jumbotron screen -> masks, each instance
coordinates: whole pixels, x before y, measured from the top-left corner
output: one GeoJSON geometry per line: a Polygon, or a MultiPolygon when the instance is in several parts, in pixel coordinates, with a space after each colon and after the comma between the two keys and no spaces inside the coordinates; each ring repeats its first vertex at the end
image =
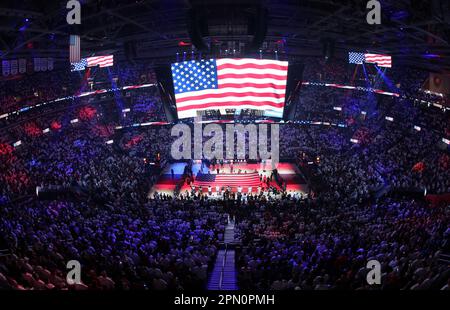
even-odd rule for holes
{"type": "Polygon", "coordinates": [[[194,60],[174,63],[171,67],[175,94],[178,117],[183,118],[196,117],[198,111],[218,110],[224,115],[226,110],[232,109],[237,111],[247,109],[264,111],[264,114],[274,117],[282,117],[284,108],[288,68],[288,62],[284,61],[260,59],[240,59],[224,58],[222,59],[194,60]]]}

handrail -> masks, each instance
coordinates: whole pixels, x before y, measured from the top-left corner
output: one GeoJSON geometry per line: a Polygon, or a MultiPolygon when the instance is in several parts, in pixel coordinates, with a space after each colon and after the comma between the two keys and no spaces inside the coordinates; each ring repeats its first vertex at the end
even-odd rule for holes
{"type": "Polygon", "coordinates": [[[228,247],[226,243],[225,246],[225,250],[224,257],[222,262],[222,266],[220,275],[219,286],[219,290],[223,289],[222,288],[223,280],[224,270],[226,262],[228,247]]]}

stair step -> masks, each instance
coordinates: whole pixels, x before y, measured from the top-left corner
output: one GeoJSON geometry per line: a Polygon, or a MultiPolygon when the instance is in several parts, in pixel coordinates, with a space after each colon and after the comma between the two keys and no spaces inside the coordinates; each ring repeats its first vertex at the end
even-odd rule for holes
{"type": "MultiPolygon", "coordinates": [[[[219,250],[216,259],[215,264],[211,273],[209,277],[208,286],[208,290],[238,290],[237,283],[235,260],[235,250],[219,250]],[[220,281],[222,282],[220,286],[220,281]]],[[[235,226],[233,222],[230,222],[225,228],[223,236],[223,240],[225,244],[229,244],[235,242],[235,226]]]]}

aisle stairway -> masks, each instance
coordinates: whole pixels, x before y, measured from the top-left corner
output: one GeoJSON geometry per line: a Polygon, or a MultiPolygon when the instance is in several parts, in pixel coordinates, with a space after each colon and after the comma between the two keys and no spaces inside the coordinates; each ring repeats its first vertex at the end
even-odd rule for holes
{"type": "Polygon", "coordinates": [[[231,220],[229,217],[228,220],[228,224],[225,229],[224,240],[225,245],[227,245],[233,243],[235,240],[235,236],[234,238],[235,232],[235,227],[234,220],[231,220]]]}
{"type": "Polygon", "coordinates": [[[234,234],[235,236],[235,231],[234,221],[229,219],[228,224],[225,229],[224,240],[224,249],[219,250],[214,267],[210,275],[207,290],[237,290],[237,277],[235,263],[235,251],[232,247],[232,245],[235,241],[234,234]]]}

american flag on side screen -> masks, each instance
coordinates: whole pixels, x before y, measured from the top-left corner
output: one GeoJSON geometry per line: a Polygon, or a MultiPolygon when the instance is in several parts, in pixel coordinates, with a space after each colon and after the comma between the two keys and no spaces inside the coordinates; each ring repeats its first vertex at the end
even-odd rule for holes
{"type": "Polygon", "coordinates": [[[79,62],[71,63],[71,71],[81,71],[86,69],[87,65],[87,60],[85,59],[81,59],[79,62]]]}
{"type": "Polygon", "coordinates": [[[364,62],[368,63],[372,63],[376,64],[381,67],[386,67],[391,68],[392,66],[392,57],[388,55],[376,54],[365,53],[353,52],[349,52],[349,63],[356,64],[363,64],[364,62]]]}
{"type": "Polygon", "coordinates": [[[272,110],[281,116],[283,112],[284,106],[288,66],[288,62],[272,60],[250,59],[225,59],[194,60],[172,64],[172,72],[178,116],[181,118],[196,117],[197,111],[206,110],[229,109],[245,109],[272,110]]]}
{"type": "Polygon", "coordinates": [[[79,62],[81,57],[80,46],[80,36],[76,35],[70,35],[69,45],[70,53],[70,62],[73,63],[79,62]]]}
{"type": "Polygon", "coordinates": [[[236,187],[240,186],[243,188],[252,187],[256,189],[256,187],[261,185],[260,179],[258,173],[248,173],[244,174],[198,174],[195,180],[193,185],[197,187],[201,186],[206,187],[210,186],[213,187],[217,186],[224,187],[230,186],[231,187],[236,187]]]}
{"type": "Polygon", "coordinates": [[[113,66],[114,64],[114,56],[112,55],[108,55],[106,56],[98,56],[81,59],[79,62],[71,63],[72,67],[71,70],[74,71],[80,71],[85,70],[86,67],[93,67],[97,66],[102,67],[106,67],[113,66]]]}
{"type": "Polygon", "coordinates": [[[114,64],[114,56],[112,55],[109,55],[105,56],[99,56],[91,57],[87,58],[88,67],[95,67],[93,66],[106,67],[113,66],[114,64]]]}

